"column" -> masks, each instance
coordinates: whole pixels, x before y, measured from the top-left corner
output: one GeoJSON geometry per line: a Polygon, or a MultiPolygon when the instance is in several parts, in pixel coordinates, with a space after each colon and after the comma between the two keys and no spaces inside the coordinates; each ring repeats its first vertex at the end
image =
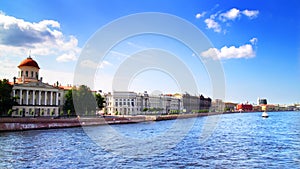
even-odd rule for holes
{"type": "Polygon", "coordinates": [[[50,95],[50,105],[52,105],[53,99],[53,92],[51,90],[50,95]]]}
{"type": "Polygon", "coordinates": [[[39,100],[38,104],[41,105],[41,91],[39,89],[39,100]]]}
{"type": "Polygon", "coordinates": [[[28,100],[29,94],[29,90],[26,90],[26,105],[28,105],[28,100]]]}
{"type": "Polygon", "coordinates": [[[35,90],[33,90],[33,99],[32,104],[35,105],[35,90]]]}
{"type": "Polygon", "coordinates": [[[23,100],[22,95],[22,89],[20,89],[20,97],[19,104],[22,105],[22,98],[23,100]]]}
{"type": "Polygon", "coordinates": [[[58,99],[59,101],[58,96],[58,92],[56,92],[56,104],[58,107],[58,99]]]}
{"type": "Polygon", "coordinates": [[[45,96],[44,105],[47,105],[47,91],[45,91],[45,96]]]}
{"type": "Polygon", "coordinates": [[[15,97],[15,90],[13,90],[13,97],[15,97]]]}

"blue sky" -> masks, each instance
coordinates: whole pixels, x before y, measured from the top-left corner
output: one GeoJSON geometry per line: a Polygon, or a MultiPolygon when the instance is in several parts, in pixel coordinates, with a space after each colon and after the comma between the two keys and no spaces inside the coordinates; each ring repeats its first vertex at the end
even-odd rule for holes
{"type": "MultiPolygon", "coordinates": [[[[162,1],[154,0],[62,0],[40,1],[34,0],[22,1],[0,0],[0,61],[1,67],[0,78],[12,78],[17,75],[17,64],[27,56],[30,49],[33,58],[37,60],[41,68],[41,74],[46,82],[53,83],[58,81],[64,85],[73,83],[73,74],[81,51],[86,43],[95,33],[99,29],[105,25],[121,17],[142,12],[160,12],[174,15],[186,20],[194,25],[206,35],[213,45],[214,54],[203,51],[205,56],[218,58],[222,64],[225,76],[226,86],[226,101],[241,102],[249,101],[251,103],[256,102],[257,97],[263,97],[268,99],[270,103],[300,103],[300,38],[299,11],[300,3],[296,0],[286,1],[280,0],[276,1],[272,0],[228,0],[224,1],[212,0],[166,0],[162,1]]],[[[109,82],[117,68],[128,56],[140,50],[150,48],[159,48],[169,51],[178,56],[190,69],[196,77],[199,88],[199,93],[212,97],[211,82],[202,63],[192,59],[193,52],[181,44],[170,38],[154,35],[143,35],[145,36],[132,37],[120,43],[108,54],[100,65],[95,78],[95,89],[111,90],[109,82]],[[103,79],[108,82],[103,84],[103,79]]],[[[176,81],[166,74],[158,71],[150,71],[138,75],[132,82],[130,89],[140,91],[147,90],[151,91],[158,90],[166,92],[176,92],[178,88],[176,81]]]]}

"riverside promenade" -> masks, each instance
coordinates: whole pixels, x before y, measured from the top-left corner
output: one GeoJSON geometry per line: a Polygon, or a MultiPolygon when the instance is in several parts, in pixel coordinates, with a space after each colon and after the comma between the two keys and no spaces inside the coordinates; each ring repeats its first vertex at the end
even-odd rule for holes
{"type": "Polygon", "coordinates": [[[60,128],[77,127],[86,126],[103,125],[124,124],[137,123],[151,121],[156,121],[171,120],[187,118],[193,118],[202,116],[217,115],[223,113],[197,113],[193,114],[185,114],[163,115],[148,115],[126,116],[114,116],[94,117],[90,117],[68,118],[59,118],[55,119],[53,118],[42,118],[44,117],[36,118],[27,118],[29,117],[21,118],[0,118],[0,132],[11,131],[36,130],[34,129],[49,129],[60,128]]]}

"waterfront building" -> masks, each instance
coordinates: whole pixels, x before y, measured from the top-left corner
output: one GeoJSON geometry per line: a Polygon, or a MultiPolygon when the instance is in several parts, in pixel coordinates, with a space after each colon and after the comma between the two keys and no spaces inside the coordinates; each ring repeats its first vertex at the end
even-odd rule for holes
{"type": "Polygon", "coordinates": [[[160,108],[159,106],[155,107],[150,105],[150,109],[148,110],[155,109],[162,110],[158,113],[163,114],[171,114],[178,113],[182,112],[183,108],[183,105],[181,97],[179,95],[167,94],[163,95],[163,94],[159,96],[152,96],[152,98],[155,98],[160,100],[162,106],[160,108]]]}
{"type": "Polygon", "coordinates": [[[211,105],[210,112],[224,112],[225,108],[225,103],[220,99],[216,99],[212,101],[211,105]]]}
{"type": "Polygon", "coordinates": [[[137,94],[133,92],[121,91],[115,91],[111,94],[112,93],[109,93],[105,95],[106,101],[106,110],[108,114],[129,115],[136,115],[139,110],[139,108],[137,102],[137,94]]]}
{"type": "Polygon", "coordinates": [[[17,105],[14,105],[12,109],[13,109],[12,116],[18,116],[22,117],[33,116],[35,117],[40,116],[58,116],[63,103],[63,98],[64,92],[58,86],[58,84],[55,86],[43,82],[39,74],[40,67],[39,67],[38,63],[29,56],[21,62],[18,66],[19,70],[18,77],[14,77],[13,85],[12,94],[16,99],[17,105]]]}
{"type": "Polygon", "coordinates": [[[208,111],[210,111],[209,110],[211,106],[211,100],[208,96],[208,98],[206,98],[202,95],[198,96],[193,96],[187,93],[185,95],[184,93],[182,97],[183,103],[183,107],[184,111],[189,113],[190,112],[208,111]]]}
{"type": "Polygon", "coordinates": [[[109,93],[105,95],[106,101],[106,112],[109,114],[116,115],[126,115],[149,114],[167,114],[173,112],[174,112],[174,110],[180,111],[180,99],[175,98],[171,96],[165,95],[156,95],[150,96],[146,91],[142,94],[138,94],[134,92],[128,91],[114,91],[113,93],[109,93]]]}
{"type": "Polygon", "coordinates": [[[211,104],[211,98],[205,98],[201,95],[202,96],[192,96],[184,94],[185,95],[177,94],[170,94],[150,95],[146,92],[137,94],[137,93],[129,91],[114,91],[113,93],[109,93],[105,95],[106,99],[106,111],[108,114],[129,115],[135,115],[139,114],[150,115],[167,114],[171,114],[185,112],[191,113],[192,112],[197,112],[201,110],[206,110],[208,111],[211,104]]]}
{"type": "Polygon", "coordinates": [[[236,111],[236,109],[237,103],[227,102],[225,102],[225,111],[228,112],[232,112],[236,111]]]}
{"type": "Polygon", "coordinates": [[[245,104],[241,103],[243,104],[239,104],[236,106],[236,110],[241,111],[253,111],[253,106],[252,105],[247,103],[245,104]]]}
{"type": "Polygon", "coordinates": [[[258,112],[262,111],[262,107],[259,105],[253,105],[253,111],[258,112]]]}

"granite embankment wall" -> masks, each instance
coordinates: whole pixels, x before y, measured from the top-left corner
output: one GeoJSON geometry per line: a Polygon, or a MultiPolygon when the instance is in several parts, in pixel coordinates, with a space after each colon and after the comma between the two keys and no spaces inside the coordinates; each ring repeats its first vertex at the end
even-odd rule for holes
{"type": "Polygon", "coordinates": [[[144,117],[140,117],[136,116],[138,117],[130,117],[98,118],[68,118],[62,119],[40,118],[0,118],[0,132],[3,131],[18,131],[27,130],[42,129],[63,128],[73,127],[88,126],[96,125],[115,124],[121,124],[134,123],[146,121],[144,117]]]}
{"type": "Polygon", "coordinates": [[[97,125],[116,124],[123,124],[153,121],[172,120],[176,119],[191,118],[214,115],[223,114],[221,113],[198,113],[196,114],[184,114],[176,115],[146,116],[123,116],[107,117],[101,118],[103,117],[83,118],[64,118],[60,119],[42,118],[0,118],[0,131],[17,131],[28,130],[41,129],[64,128],[72,127],[89,126],[97,125]]]}

